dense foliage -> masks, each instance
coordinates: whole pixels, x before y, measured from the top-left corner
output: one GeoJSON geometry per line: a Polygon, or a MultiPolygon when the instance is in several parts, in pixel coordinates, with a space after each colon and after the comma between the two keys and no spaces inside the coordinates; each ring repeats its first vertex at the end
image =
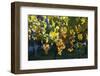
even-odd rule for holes
{"type": "Polygon", "coordinates": [[[87,44],[88,36],[87,38],[88,34],[88,18],[86,17],[79,17],[63,16],[50,16],[34,15],[29,15],[28,18],[28,35],[29,45],[29,49],[30,51],[30,46],[32,51],[35,51],[35,55],[33,56],[38,56],[37,51],[41,51],[42,48],[42,51],[44,51],[44,54],[47,55],[49,54],[49,51],[55,50],[51,47],[56,48],[56,51],[52,52],[55,53],[59,56],[62,56],[63,54],[63,52],[68,53],[69,53],[69,54],[74,52],[75,51],[82,51],[80,52],[77,54],[81,53],[80,54],[80,57],[84,57],[84,56],[87,57],[87,44]],[[37,49],[40,48],[41,48],[41,49],[37,49]],[[81,56],[82,54],[83,56],[81,56]]]}

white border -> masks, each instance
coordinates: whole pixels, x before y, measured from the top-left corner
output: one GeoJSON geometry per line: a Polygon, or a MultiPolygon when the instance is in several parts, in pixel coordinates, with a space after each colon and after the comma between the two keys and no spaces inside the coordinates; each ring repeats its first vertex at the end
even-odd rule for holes
{"type": "Polygon", "coordinates": [[[20,32],[21,30],[20,35],[20,68],[21,70],[34,69],[52,68],[67,67],[83,66],[87,66],[94,65],[94,11],[83,10],[65,9],[59,9],[49,8],[33,7],[21,7],[20,10],[20,19],[21,17],[20,24],[20,32]],[[79,16],[88,17],[88,58],[82,59],[71,59],[55,60],[51,60],[35,61],[28,61],[28,21],[27,19],[29,14],[44,15],[53,15],[68,16],[79,16]]]}

